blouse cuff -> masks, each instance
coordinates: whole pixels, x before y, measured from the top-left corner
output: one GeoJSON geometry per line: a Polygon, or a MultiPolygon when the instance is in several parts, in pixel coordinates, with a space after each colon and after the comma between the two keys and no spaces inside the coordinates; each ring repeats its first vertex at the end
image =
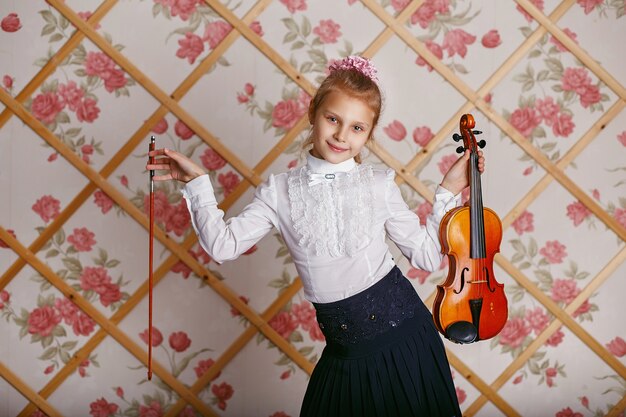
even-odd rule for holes
{"type": "Polygon", "coordinates": [[[192,206],[217,204],[214,194],[214,190],[211,183],[209,176],[206,174],[195,178],[187,183],[185,185],[181,190],[183,197],[190,202],[192,206]]]}
{"type": "Polygon", "coordinates": [[[455,195],[450,191],[440,185],[438,185],[435,191],[433,206],[442,206],[444,213],[460,205],[462,193],[455,195]]]}

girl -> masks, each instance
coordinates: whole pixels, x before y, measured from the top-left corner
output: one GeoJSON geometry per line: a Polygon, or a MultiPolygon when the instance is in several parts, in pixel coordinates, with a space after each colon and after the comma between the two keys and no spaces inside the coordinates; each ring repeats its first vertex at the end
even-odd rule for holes
{"type": "MultiPolygon", "coordinates": [[[[310,103],[308,115],[312,126],[306,165],[278,175],[270,175],[268,180],[257,188],[253,201],[237,216],[225,222],[217,204],[209,178],[200,167],[182,155],[169,149],[161,149],[150,152],[157,160],[145,169],[167,171],[154,180],[174,179],[186,183],[183,191],[200,244],[217,263],[235,259],[276,227],[284,238],[303,283],[305,296],[315,306],[318,322],[327,343],[310,379],[301,409],[301,416],[461,416],[449,366],[441,339],[434,326],[432,317],[412,286],[395,264],[385,240],[388,236],[416,268],[435,271],[443,260],[437,231],[443,215],[459,203],[461,191],[468,186],[467,171],[468,151],[451,167],[436,190],[432,212],[424,226],[403,200],[392,170],[382,171],[360,162],[360,152],[371,140],[381,112],[382,100],[375,69],[368,59],[352,56],[331,64],[329,74],[310,103]]],[[[479,171],[484,171],[484,158],[479,157],[479,171]]]]}

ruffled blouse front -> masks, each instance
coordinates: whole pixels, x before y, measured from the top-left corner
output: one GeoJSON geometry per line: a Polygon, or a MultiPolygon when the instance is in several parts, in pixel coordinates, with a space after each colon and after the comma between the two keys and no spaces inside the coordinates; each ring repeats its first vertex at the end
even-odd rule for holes
{"type": "Polygon", "coordinates": [[[312,302],[323,303],[340,300],[362,291],[375,283],[387,274],[395,264],[385,240],[388,236],[416,268],[432,271],[439,267],[442,257],[438,236],[438,228],[443,215],[458,204],[460,198],[441,187],[437,188],[433,204],[433,211],[428,217],[425,225],[421,225],[418,217],[405,203],[394,180],[394,170],[380,170],[366,164],[357,164],[351,159],[336,165],[307,154],[307,164],[285,173],[270,176],[267,181],[258,187],[253,200],[239,215],[224,221],[224,212],[217,208],[217,203],[208,175],[201,176],[186,184],[183,191],[200,244],[215,261],[220,263],[236,258],[250,248],[275,227],[281,233],[303,282],[305,297],[312,302]]]}

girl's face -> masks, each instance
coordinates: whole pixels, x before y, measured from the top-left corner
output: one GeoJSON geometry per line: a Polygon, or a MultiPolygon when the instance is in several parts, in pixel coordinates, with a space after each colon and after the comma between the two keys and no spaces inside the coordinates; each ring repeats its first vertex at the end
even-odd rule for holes
{"type": "Polygon", "coordinates": [[[316,157],[335,164],[343,162],[358,155],[371,135],[375,114],[366,103],[341,91],[332,91],[325,98],[311,121],[313,125],[312,137],[313,147],[311,154],[316,157]]]}

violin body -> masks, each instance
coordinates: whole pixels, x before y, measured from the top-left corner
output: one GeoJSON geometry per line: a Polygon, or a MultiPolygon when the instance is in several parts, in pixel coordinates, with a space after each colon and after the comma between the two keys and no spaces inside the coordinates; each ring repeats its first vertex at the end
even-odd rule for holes
{"type": "MultiPolygon", "coordinates": [[[[502,227],[500,219],[493,210],[483,207],[481,194],[480,173],[478,169],[478,147],[485,146],[485,141],[476,142],[474,135],[482,132],[471,130],[476,125],[471,114],[462,115],[460,126],[464,146],[457,149],[460,154],[470,149],[470,157],[468,165],[468,175],[470,187],[470,198],[467,205],[450,210],[443,218],[438,231],[443,253],[448,256],[449,264],[448,276],[443,284],[437,286],[437,293],[433,307],[433,316],[436,327],[446,338],[457,343],[470,343],[491,338],[497,335],[505,325],[508,317],[508,303],[504,290],[504,285],[496,281],[493,271],[493,261],[495,254],[499,252],[502,235],[502,227]]],[[[454,134],[454,140],[459,141],[461,136],[454,134]]]]}
{"type": "MultiPolygon", "coordinates": [[[[441,333],[446,335],[446,329],[456,322],[465,321],[472,323],[477,330],[476,338],[472,341],[489,339],[497,335],[505,325],[508,317],[508,304],[504,291],[504,285],[495,281],[493,270],[493,259],[495,254],[499,252],[502,235],[502,227],[500,219],[494,211],[488,208],[483,209],[485,232],[486,258],[481,260],[471,259],[467,232],[470,228],[470,207],[462,206],[449,211],[442,220],[439,232],[443,253],[448,256],[449,264],[448,276],[443,284],[438,286],[433,311],[436,326],[441,333]],[[482,300],[474,305],[480,304],[479,315],[473,314],[470,300],[482,300]],[[475,282],[484,280],[480,278],[489,278],[484,282],[475,282]]],[[[466,340],[470,337],[455,336],[459,339],[466,340]]],[[[470,342],[456,341],[461,344],[470,342]]]]}

